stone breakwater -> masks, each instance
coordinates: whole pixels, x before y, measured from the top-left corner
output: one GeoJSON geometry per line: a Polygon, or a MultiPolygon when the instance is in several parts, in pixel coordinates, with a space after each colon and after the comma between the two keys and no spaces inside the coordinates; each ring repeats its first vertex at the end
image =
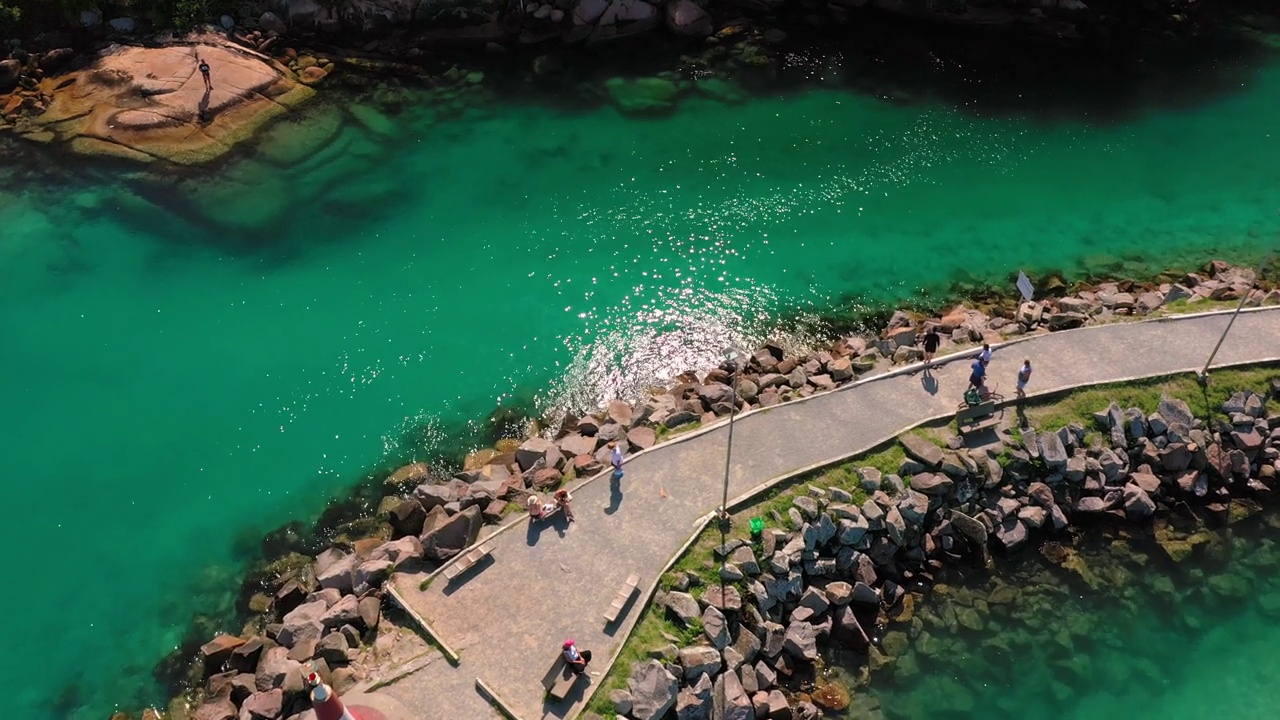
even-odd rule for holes
{"type": "MultiPolygon", "coordinates": [[[[238,633],[218,635],[201,646],[194,663],[175,674],[188,690],[172,707],[198,720],[291,718],[305,708],[300,669],[310,662],[342,692],[371,677],[378,658],[375,644],[389,626],[382,614],[382,586],[393,571],[437,567],[477,540],[485,524],[496,524],[524,510],[529,495],[548,492],[607,467],[610,440],[629,453],[647,449],[681,431],[722,419],[733,407],[732,366],[681,375],[676,384],[633,403],[615,399],[599,412],[563,418],[550,432],[535,427],[526,439],[512,438],[468,454],[460,471],[451,474],[423,461],[403,466],[381,479],[384,495],[375,516],[342,523],[331,546],[314,556],[293,525],[268,537],[269,560],[246,579],[240,595],[246,622],[238,633]]],[[[808,639],[848,631],[849,612],[887,600],[892,609],[912,603],[902,586],[927,578],[927,567],[942,554],[962,554],[968,545],[985,546],[988,537],[1014,550],[1034,532],[1076,516],[1142,510],[1164,496],[1136,463],[1131,483],[1114,472],[1131,467],[1127,448],[1092,454],[1075,428],[1052,434],[1023,433],[1023,445],[1008,450],[1016,462],[1006,467],[987,454],[946,450],[907,438],[912,460],[886,478],[867,470],[865,480],[878,494],[858,507],[840,492],[798,499],[790,518],[800,533],[766,533],[761,548],[727,547],[734,568],[776,600],[755,606],[763,619],[772,611],[775,624],[819,619],[808,639]],[[795,599],[828,592],[804,590],[805,564],[798,559],[780,570],[770,563],[821,547],[832,551],[819,565],[823,573],[855,571],[847,591],[866,602],[829,614],[826,627],[817,614],[792,613],[795,599]],[[1055,471],[1032,491],[1017,490],[1035,468],[1051,463],[1055,471]],[[1002,491],[1010,494],[989,513],[973,509],[1002,491]],[[940,520],[939,503],[960,500],[946,518],[940,520]]],[[[1252,271],[1215,261],[1202,271],[1155,283],[1113,282],[1078,286],[1072,294],[1035,302],[953,307],[937,317],[898,311],[877,337],[840,337],[816,351],[792,352],[768,343],[745,359],[738,385],[736,411],[768,407],[835,388],[918,357],[917,334],[932,325],[944,331],[943,353],[961,351],[983,341],[1146,315],[1173,301],[1246,300],[1253,305],[1280,301],[1280,292],[1259,288],[1252,271]]],[[[1221,469],[1234,473],[1274,455],[1275,435],[1259,426],[1254,431],[1272,445],[1236,452],[1234,435],[1221,438],[1221,428],[1196,427],[1184,405],[1143,421],[1144,439],[1158,459],[1152,469],[1189,455],[1169,497],[1200,493],[1215,511],[1226,499],[1221,469]],[[1204,458],[1219,470],[1186,474],[1204,458]]],[[[701,598],[722,615],[743,610],[742,594],[732,586],[719,601],[714,586],[701,598]]],[[[1275,475],[1258,463],[1257,473],[1272,473],[1245,486],[1260,491],[1275,475]]],[[[844,593],[844,586],[831,584],[829,604],[844,593]]],[[[749,645],[752,633],[740,634],[735,618],[734,635],[749,645]]],[[[670,669],[642,671],[662,679],[670,669]]],[[[1254,399],[1245,401],[1249,413],[1260,407],[1254,399]]],[[[1117,410],[1123,423],[1139,422],[1117,410]]]]}
{"type": "MultiPolygon", "coordinates": [[[[1154,524],[1155,540],[1174,562],[1182,560],[1196,545],[1212,541],[1208,532],[1178,533],[1163,516],[1190,505],[1218,522],[1253,514],[1280,486],[1280,416],[1268,416],[1265,397],[1244,390],[1221,405],[1222,417],[1206,421],[1194,417],[1186,402],[1165,396],[1153,414],[1112,405],[1096,414],[1092,432],[1078,422],[1048,433],[1027,429],[1000,442],[966,449],[958,437],[944,449],[915,434],[899,439],[906,456],[895,475],[869,467],[859,468],[861,504],[846,488],[808,486],[774,522],[792,529],[767,529],[757,541],[732,540],[715,548],[722,583],[705,585],[694,573],[680,573],[655,605],[697,638],[687,647],[669,646],[656,658],[633,666],[626,690],[614,690],[610,697],[617,711],[635,720],[660,720],[672,707],[680,719],[710,718],[713,698],[725,698],[721,718],[820,718],[820,708],[842,711],[851,703],[849,689],[812,682],[825,643],[845,645],[866,655],[867,670],[878,670],[910,652],[933,656],[937,641],[922,629],[915,591],[929,587],[946,566],[985,560],[990,549],[1011,554],[1039,540],[1041,553],[1096,588],[1108,583],[1107,575],[1090,569],[1070,545],[1073,526],[1109,521],[1154,524]],[[803,694],[791,692],[806,682],[811,689],[803,694]]],[[[949,606],[954,625],[981,630],[985,605],[1010,602],[1008,597],[981,598],[982,606],[970,601],[949,606]]],[[[873,702],[858,717],[883,717],[873,702]]],[[[1270,394],[1280,394],[1280,380],[1273,380],[1270,394]]]]}
{"type": "Polygon", "coordinates": [[[1200,302],[1246,300],[1246,305],[1280,304],[1280,290],[1260,288],[1254,271],[1214,260],[1201,272],[1185,274],[1174,281],[1147,283],[1127,281],[1080,285],[1071,295],[1032,302],[999,304],[983,309],[957,305],[935,318],[905,311],[895,311],[878,337],[845,336],[813,351],[791,352],[776,344],[766,344],[744,360],[737,383],[735,407],[734,368],[730,363],[703,373],[683,372],[672,387],[658,390],[636,403],[613,399],[604,410],[581,417],[566,415],[551,432],[537,433],[521,442],[509,439],[466,456],[462,472],[440,483],[425,464],[403,467],[386,481],[392,486],[418,485],[403,501],[387,500],[389,522],[398,535],[420,535],[428,548],[437,542],[432,529],[449,527],[449,544],[430,552],[428,560],[446,560],[475,538],[480,522],[496,522],[524,505],[530,493],[553,491],[563,483],[594,474],[609,463],[608,443],[616,442],[626,454],[645,450],[681,431],[712,423],[734,412],[764,408],[835,389],[863,377],[922,359],[919,337],[928,328],[937,328],[943,337],[940,355],[971,349],[981,342],[996,342],[1031,333],[1042,333],[1151,315],[1170,303],[1184,301],[1190,309],[1200,302]],[[465,532],[454,530],[449,518],[469,511],[465,532]]]}

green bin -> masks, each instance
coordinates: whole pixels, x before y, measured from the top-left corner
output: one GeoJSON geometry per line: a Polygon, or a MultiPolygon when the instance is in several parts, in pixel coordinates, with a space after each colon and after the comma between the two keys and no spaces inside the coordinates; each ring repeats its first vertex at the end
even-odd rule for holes
{"type": "Polygon", "coordinates": [[[763,532],[764,526],[763,518],[755,517],[750,519],[750,530],[752,535],[755,536],[759,535],[763,532]]]}

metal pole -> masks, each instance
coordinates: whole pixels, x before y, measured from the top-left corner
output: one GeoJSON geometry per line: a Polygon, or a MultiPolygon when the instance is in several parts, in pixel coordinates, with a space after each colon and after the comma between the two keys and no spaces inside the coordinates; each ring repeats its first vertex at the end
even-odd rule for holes
{"type": "Polygon", "coordinates": [[[732,380],[731,408],[729,418],[729,424],[722,501],[721,510],[727,516],[727,507],[733,435],[734,419],[736,413],[738,380],[740,375],[739,365],[736,358],[732,360],[734,364],[734,372],[732,380]]]}
{"type": "Polygon", "coordinates": [[[1231,317],[1227,325],[1201,371],[1197,375],[1197,380],[1203,384],[1207,382],[1207,372],[1213,360],[1238,316],[1264,273],[1274,253],[1268,253],[1259,264],[1255,279],[1248,289],[1243,292],[1240,302],[1231,317]]]}
{"type": "Polygon", "coordinates": [[[1207,378],[1207,373],[1208,369],[1235,321],[1252,292],[1253,286],[1250,286],[1250,288],[1244,292],[1240,302],[1231,317],[1227,325],[1202,369],[1198,374],[1202,382],[1207,378]]]}

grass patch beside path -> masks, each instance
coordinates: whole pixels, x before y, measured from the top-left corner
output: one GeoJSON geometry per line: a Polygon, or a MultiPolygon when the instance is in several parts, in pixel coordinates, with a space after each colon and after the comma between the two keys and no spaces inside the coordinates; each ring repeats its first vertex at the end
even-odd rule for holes
{"type": "Polygon", "coordinates": [[[1210,382],[1206,388],[1201,387],[1192,373],[1084,388],[1046,401],[1030,401],[1026,407],[1026,415],[1034,427],[1052,431],[1078,421],[1088,429],[1094,429],[1093,413],[1105,410],[1113,400],[1123,409],[1137,407],[1148,415],[1155,411],[1162,396],[1167,395],[1186,401],[1195,415],[1202,419],[1221,412],[1221,404],[1237,391],[1248,389],[1264,393],[1270,379],[1276,376],[1280,366],[1266,365],[1234,369],[1210,370],[1210,382]]]}

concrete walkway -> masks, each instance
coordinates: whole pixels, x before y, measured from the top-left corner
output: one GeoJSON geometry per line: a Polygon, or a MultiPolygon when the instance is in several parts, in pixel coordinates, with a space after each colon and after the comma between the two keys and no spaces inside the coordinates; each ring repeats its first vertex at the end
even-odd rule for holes
{"type": "MultiPolygon", "coordinates": [[[[460,654],[456,668],[441,661],[384,688],[423,720],[498,717],[474,689],[478,677],[522,720],[577,716],[587,690],[583,682],[569,703],[546,706],[541,681],[566,637],[595,653],[592,684],[599,683],[609,661],[628,635],[655,580],[705,516],[721,504],[727,425],[721,424],[629,458],[621,484],[602,476],[574,491],[577,523],[535,529],[522,519],[489,541],[494,548],[489,564],[449,585],[439,576],[423,591],[418,588],[424,576],[397,575],[394,588],[440,639],[460,654]],[[620,585],[631,572],[641,575],[641,591],[617,626],[606,628],[602,617],[620,585]]],[[[740,496],[808,468],[859,454],[923,422],[952,415],[968,380],[970,357],[957,357],[932,373],[937,385],[925,386],[920,373],[891,373],[808,399],[742,415],[736,422],[729,497],[740,496]]],[[[1226,313],[1092,327],[1026,338],[996,348],[988,382],[1012,400],[1015,375],[1025,357],[1033,361],[1032,396],[1083,386],[1200,369],[1230,318],[1226,313]]],[[[1214,362],[1219,366],[1280,360],[1280,307],[1242,313],[1214,362]]]]}

